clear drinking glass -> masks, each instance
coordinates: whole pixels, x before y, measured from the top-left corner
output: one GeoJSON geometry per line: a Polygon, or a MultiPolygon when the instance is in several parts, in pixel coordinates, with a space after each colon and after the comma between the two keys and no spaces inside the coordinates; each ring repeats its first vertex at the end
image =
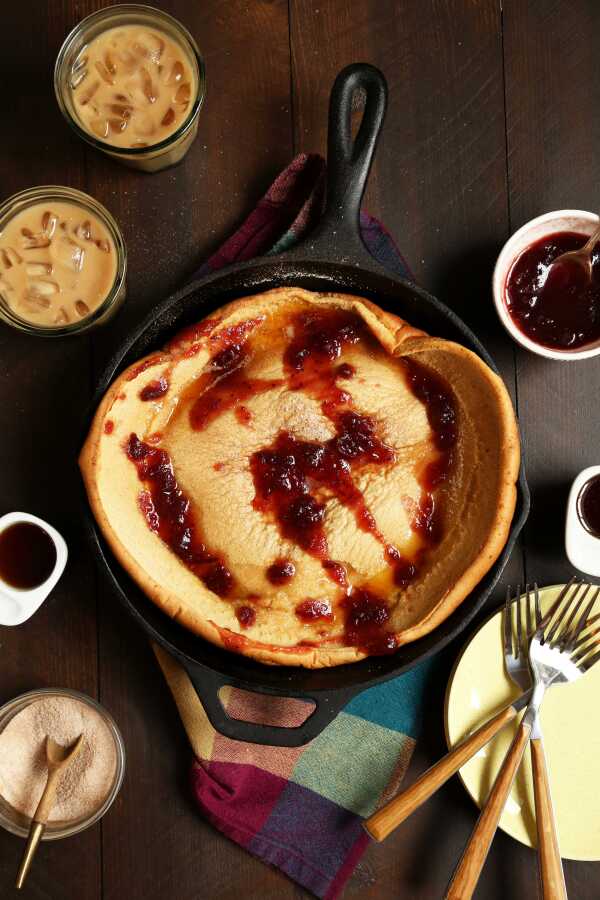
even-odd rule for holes
{"type": "Polygon", "coordinates": [[[113,241],[117,256],[116,273],[112,287],[103,302],[93,311],[83,319],[62,325],[42,326],[20,317],[8,304],[0,291],[0,320],[28,334],[47,337],[60,337],[84,332],[108,321],[114,314],[125,299],[127,260],[126,248],[118,225],[108,210],[92,197],[78,190],[64,186],[40,186],[23,191],[10,197],[0,205],[0,235],[10,219],[30,206],[40,203],[51,204],[53,200],[72,203],[95,216],[105,225],[113,241]]]}
{"type": "Polygon", "coordinates": [[[134,4],[122,4],[100,10],[83,19],[68,36],[62,46],[55,65],[54,78],[55,93],[61,112],[75,133],[97,149],[128,166],[148,172],[154,172],[177,164],[185,156],[197,134],[199,114],[204,99],[206,83],[204,62],[194,39],[184,26],[167,13],[149,6],[134,4]],[[177,130],[160,142],[146,147],[116,147],[109,142],[97,138],[84,128],[74,107],[71,83],[73,66],[83,49],[97,36],[108,29],[127,25],[143,25],[164,33],[179,46],[185,55],[193,71],[196,83],[195,95],[191,98],[189,112],[177,130]]]}
{"type": "MultiPolygon", "coordinates": [[[[0,733],[6,727],[11,719],[33,702],[49,697],[68,697],[79,701],[89,706],[99,713],[114,738],[116,757],[116,765],[113,783],[103,804],[89,816],[66,822],[59,821],[48,823],[41,840],[54,840],[77,834],[94,824],[106,813],[114,801],[121,787],[125,770],[125,749],[123,740],[117,725],[106,709],[85,694],[69,689],[54,689],[48,688],[30,691],[15,698],[0,708],[0,733]]],[[[31,821],[12,807],[0,796],[0,825],[8,831],[20,837],[27,837],[31,821]]]]}

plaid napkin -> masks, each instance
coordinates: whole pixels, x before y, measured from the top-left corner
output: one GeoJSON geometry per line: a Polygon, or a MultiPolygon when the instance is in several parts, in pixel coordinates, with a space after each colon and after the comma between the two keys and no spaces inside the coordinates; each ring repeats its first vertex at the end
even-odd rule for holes
{"type": "MultiPolygon", "coordinates": [[[[414,748],[430,666],[428,662],[400,677],[370,689],[355,697],[317,739],[300,748],[265,747],[224,738],[212,728],[187,674],[173,658],[155,644],[154,651],[171,690],[196,757],[192,769],[192,789],[203,815],[220,831],[260,859],[275,866],[318,897],[335,900],[370,842],[360,823],[398,790],[414,748]]],[[[237,232],[212,256],[196,275],[206,274],[231,263],[287,249],[316,224],[324,206],[325,164],[321,156],[301,154],[282,172],[237,232]]],[[[227,687],[219,695],[230,716],[248,721],[287,726],[301,725],[311,707],[297,699],[269,697],[227,687]]],[[[395,274],[411,275],[393,240],[378,221],[362,211],[360,222],[364,242],[372,254],[395,274]]]]}

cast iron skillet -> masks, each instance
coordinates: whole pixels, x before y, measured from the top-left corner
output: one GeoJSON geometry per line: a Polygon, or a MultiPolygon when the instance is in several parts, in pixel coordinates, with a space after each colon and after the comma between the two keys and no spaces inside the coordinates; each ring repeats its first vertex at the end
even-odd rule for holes
{"type": "MultiPolygon", "coordinates": [[[[127,366],[166,343],[180,328],[195,322],[231,299],[291,284],[315,291],[327,290],[354,293],[365,296],[431,334],[459,342],[479,354],[494,369],[494,363],[476,337],[454,313],[422,289],[402,279],[393,277],[372,258],[363,244],[359,230],[359,210],[374,151],[386,110],[387,87],[383,74],[368,64],[353,64],[342,71],[336,79],[330,99],[328,149],[328,193],[325,214],[317,229],[303,243],[279,257],[239,264],[197,280],[158,306],[123,343],[102,376],[93,401],[94,411],[110,383],[127,366]],[[365,95],[364,115],[355,140],[351,138],[350,115],[353,93],[361,88],[365,95]]],[[[529,493],[522,467],[518,484],[518,502],[508,541],[499,559],[468,598],[434,632],[399,649],[395,654],[321,670],[265,665],[210,644],[173,621],[154,605],[117,563],[86,506],[95,552],[109,575],[119,597],[144,631],[180,661],[187,671],[214,728],[230,738],[271,745],[299,746],[316,737],[354,695],[371,685],[399,675],[447,644],[468,624],[486,600],[500,576],[529,511],[529,493]],[[311,699],[316,709],[300,727],[286,728],[244,722],[227,716],[217,694],[223,685],[233,685],[261,693],[311,699]]]]}

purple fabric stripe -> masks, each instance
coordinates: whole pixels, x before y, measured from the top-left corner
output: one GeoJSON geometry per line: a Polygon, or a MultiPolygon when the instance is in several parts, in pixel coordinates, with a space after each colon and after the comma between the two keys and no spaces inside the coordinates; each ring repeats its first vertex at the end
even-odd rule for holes
{"type": "Polygon", "coordinates": [[[292,878],[302,884],[318,897],[332,896],[331,889],[338,876],[345,868],[349,855],[354,856],[359,838],[364,835],[360,818],[306,787],[289,782],[277,801],[260,831],[247,847],[250,851],[262,856],[267,852],[268,861],[277,860],[276,864],[292,878]]]}
{"type": "Polygon", "coordinates": [[[361,832],[356,841],[348,853],[343,864],[330,884],[323,900],[336,900],[347,882],[368,846],[370,841],[365,831],[361,827],[361,832]]]}

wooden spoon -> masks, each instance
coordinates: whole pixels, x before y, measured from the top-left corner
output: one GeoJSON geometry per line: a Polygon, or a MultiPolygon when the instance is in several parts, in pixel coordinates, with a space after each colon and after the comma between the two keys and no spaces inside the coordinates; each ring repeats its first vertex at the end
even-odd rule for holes
{"type": "Polygon", "coordinates": [[[83,740],[83,733],[69,746],[65,747],[59,744],[47,735],[45,748],[48,771],[47,782],[31,822],[27,843],[19,869],[15,886],[18,889],[22,888],[38,845],[45,829],[48,818],[54,803],[57,787],[62,775],[66,769],[79,753],[83,740]]]}

